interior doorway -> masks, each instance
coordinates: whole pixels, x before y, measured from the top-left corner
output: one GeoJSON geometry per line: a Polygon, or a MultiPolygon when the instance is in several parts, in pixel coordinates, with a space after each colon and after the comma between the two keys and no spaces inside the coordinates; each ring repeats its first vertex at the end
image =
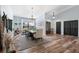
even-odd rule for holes
{"type": "Polygon", "coordinates": [[[61,34],[61,22],[56,22],[56,34],[61,34]]]}
{"type": "Polygon", "coordinates": [[[50,35],[51,33],[51,22],[46,21],[46,35],[50,35]]]}

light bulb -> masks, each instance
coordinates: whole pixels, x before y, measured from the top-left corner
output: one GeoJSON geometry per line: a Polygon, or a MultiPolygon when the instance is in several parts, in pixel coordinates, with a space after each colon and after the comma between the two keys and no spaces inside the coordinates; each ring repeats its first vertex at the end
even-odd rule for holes
{"type": "Polygon", "coordinates": [[[55,19],[55,16],[53,16],[53,19],[55,19]]]}

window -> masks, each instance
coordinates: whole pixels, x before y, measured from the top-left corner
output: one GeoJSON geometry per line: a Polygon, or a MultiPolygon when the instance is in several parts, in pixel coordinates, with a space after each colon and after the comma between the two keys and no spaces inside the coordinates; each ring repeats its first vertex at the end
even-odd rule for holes
{"type": "Polygon", "coordinates": [[[17,23],[14,24],[17,25],[17,23]]]}

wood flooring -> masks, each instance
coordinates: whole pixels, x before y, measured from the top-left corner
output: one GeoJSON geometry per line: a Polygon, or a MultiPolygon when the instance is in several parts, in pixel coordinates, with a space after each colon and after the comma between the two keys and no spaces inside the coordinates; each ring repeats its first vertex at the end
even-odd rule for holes
{"type": "Polygon", "coordinates": [[[70,36],[66,35],[66,36],[57,35],[53,35],[51,36],[47,36],[43,38],[50,41],[48,41],[48,42],[37,45],[27,49],[21,51],[17,51],[17,53],[78,53],[79,51],[79,38],[74,36],[70,36]],[[52,40],[49,40],[50,39],[52,40]]]}

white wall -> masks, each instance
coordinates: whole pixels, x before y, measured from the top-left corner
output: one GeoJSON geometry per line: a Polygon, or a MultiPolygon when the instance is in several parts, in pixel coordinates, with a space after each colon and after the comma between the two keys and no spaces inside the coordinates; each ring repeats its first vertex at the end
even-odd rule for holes
{"type": "Polygon", "coordinates": [[[56,34],[56,24],[55,26],[56,22],[57,21],[51,20],[51,28],[53,29],[53,33],[56,34]]]}
{"type": "Polygon", "coordinates": [[[43,26],[44,22],[44,15],[40,16],[36,19],[36,27],[39,29],[43,28],[44,24],[43,26]]]}
{"type": "Polygon", "coordinates": [[[45,24],[46,20],[45,19],[45,15],[44,14],[40,16],[36,19],[36,28],[39,29],[43,29],[43,35],[45,36],[46,35],[45,32],[46,28],[45,30],[45,24]]]}
{"type": "MultiPolygon", "coordinates": [[[[77,20],[78,20],[78,27],[79,25],[79,6],[76,6],[72,8],[61,13],[56,16],[56,20],[53,20],[54,26],[53,27],[56,34],[56,22],[59,22],[60,20],[61,24],[61,35],[63,35],[64,29],[63,31],[64,21],[77,20]]],[[[79,36],[79,26],[78,28],[78,38],[79,36]]]]}

